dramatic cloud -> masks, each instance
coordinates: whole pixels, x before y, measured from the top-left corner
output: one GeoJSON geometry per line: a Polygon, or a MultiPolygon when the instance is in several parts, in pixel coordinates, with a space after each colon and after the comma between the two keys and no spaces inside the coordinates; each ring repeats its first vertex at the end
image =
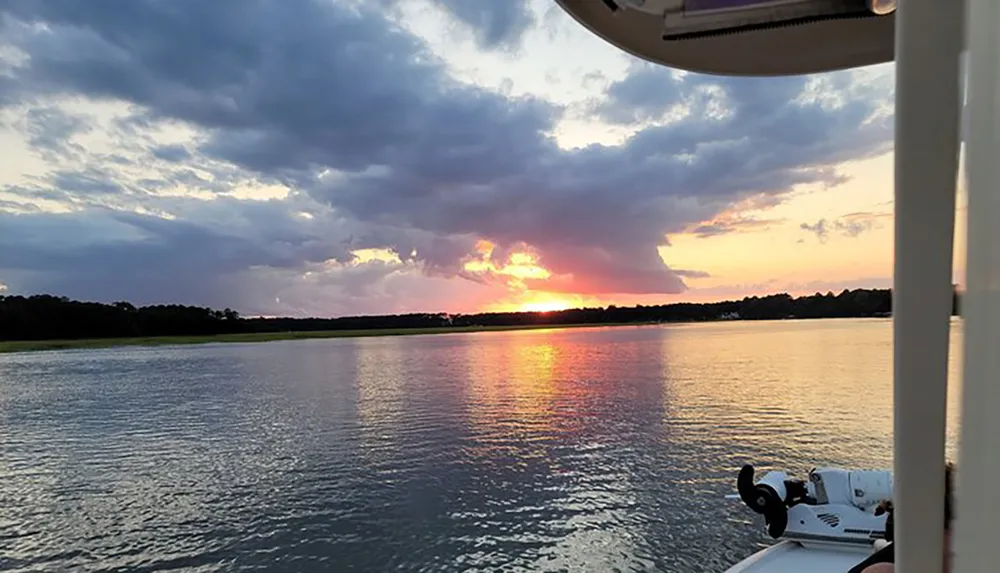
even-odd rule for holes
{"type": "MultiPolygon", "coordinates": [[[[457,81],[423,42],[376,9],[325,0],[125,0],[101,2],[0,0],[0,114],[51,167],[1,189],[0,279],[14,290],[54,290],[74,296],[222,303],[228,296],[267,313],[271,293],[322,270],[317,288],[352,298],[390,274],[436,278],[463,277],[490,285],[495,275],[466,269],[480,239],[490,241],[499,253],[525,246],[548,272],[545,278],[525,277],[525,287],[582,294],[677,293],[700,270],[673,271],[660,258],[657,247],[668,243],[667,235],[699,227],[706,236],[740,225],[731,209],[755,198],[774,205],[798,184],[839,184],[838,163],[884,153],[891,140],[891,115],[869,84],[847,72],[815,78],[737,79],[682,74],[638,64],[593,103],[594,121],[621,126],[633,133],[621,145],[562,149],[552,137],[563,110],[542,99],[509,97],[457,81]],[[396,260],[356,262],[354,251],[380,248],[396,260]],[[105,137],[102,145],[85,145],[96,129],[105,137]],[[30,205],[52,202],[36,213],[30,205]]],[[[535,21],[525,1],[431,1],[471,28],[483,50],[516,45],[535,21]]]]}

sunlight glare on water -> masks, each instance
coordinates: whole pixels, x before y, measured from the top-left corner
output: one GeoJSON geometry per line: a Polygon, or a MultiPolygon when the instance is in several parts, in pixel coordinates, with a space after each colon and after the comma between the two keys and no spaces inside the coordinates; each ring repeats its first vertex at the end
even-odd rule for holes
{"type": "MultiPolygon", "coordinates": [[[[886,320],[824,320],[582,329],[13,354],[0,356],[0,570],[9,571],[347,571],[721,571],[767,542],[753,513],[721,498],[735,489],[735,475],[742,463],[801,472],[822,464],[889,468],[892,458],[891,324],[886,320]]],[[[954,450],[958,393],[949,393],[950,447],[954,450]]],[[[953,345],[960,341],[960,322],[953,325],[953,345]]]]}

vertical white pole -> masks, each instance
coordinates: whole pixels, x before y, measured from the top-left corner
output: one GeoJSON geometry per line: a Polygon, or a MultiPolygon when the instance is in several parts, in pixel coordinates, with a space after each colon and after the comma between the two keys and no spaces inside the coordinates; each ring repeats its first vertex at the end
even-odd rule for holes
{"type": "Polygon", "coordinates": [[[964,4],[963,0],[905,0],[900,2],[896,17],[895,204],[895,247],[893,303],[895,436],[894,497],[896,509],[896,570],[902,573],[941,573],[943,550],[944,454],[949,332],[952,303],[952,258],[959,143],[959,56],[963,45],[964,4]]]}
{"type": "Polygon", "coordinates": [[[1000,65],[1000,2],[996,0],[968,0],[968,123],[966,155],[968,194],[968,240],[966,289],[963,299],[964,342],[962,419],[956,500],[955,549],[955,572],[995,572],[1000,566],[1000,530],[996,521],[1000,513],[1000,497],[997,478],[1000,474],[1000,367],[1000,226],[1000,65]]]}

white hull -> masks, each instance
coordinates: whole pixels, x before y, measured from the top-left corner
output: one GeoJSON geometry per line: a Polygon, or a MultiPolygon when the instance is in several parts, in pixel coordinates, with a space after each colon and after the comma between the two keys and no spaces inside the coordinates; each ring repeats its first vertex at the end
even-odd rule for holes
{"type": "Polygon", "coordinates": [[[728,569],[725,573],[847,573],[854,567],[859,564],[872,554],[873,550],[871,546],[853,546],[846,544],[834,544],[810,543],[805,545],[793,540],[783,540],[758,552],[728,569]]]}

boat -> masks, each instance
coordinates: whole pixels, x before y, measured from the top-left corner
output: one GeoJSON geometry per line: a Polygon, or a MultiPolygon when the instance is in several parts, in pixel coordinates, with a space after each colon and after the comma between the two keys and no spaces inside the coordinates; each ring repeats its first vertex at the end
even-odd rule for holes
{"type": "Polygon", "coordinates": [[[857,573],[872,563],[891,561],[894,555],[892,544],[893,528],[891,518],[893,475],[890,470],[850,470],[838,468],[813,468],[804,479],[794,479],[784,472],[771,471],[755,482],[755,467],[745,464],[738,474],[736,499],[764,518],[767,532],[777,543],[732,566],[726,573],[741,573],[764,571],[777,573],[807,571],[814,573],[857,573]]]}
{"type": "MultiPolygon", "coordinates": [[[[773,545],[735,564],[729,572],[754,573],[857,571],[879,555],[903,573],[940,573],[948,547],[944,548],[945,436],[949,335],[951,325],[953,248],[959,156],[964,149],[968,204],[966,272],[963,307],[961,428],[955,490],[956,516],[952,525],[953,573],[991,572],[1000,558],[996,521],[1000,507],[993,476],[1000,475],[1000,415],[1000,383],[1000,277],[1000,160],[1000,7],[996,0],[558,0],[557,4],[583,27],[617,48],[649,62],[689,72],[736,76],[786,76],[834,71],[895,61],[895,102],[893,320],[894,458],[892,472],[893,538],[861,543],[803,540],[796,517],[811,508],[805,503],[786,506],[789,523],[773,545]],[[969,117],[962,142],[960,129],[963,107],[969,117]]],[[[767,476],[753,487],[775,488],[767,476]]],[[[775,516],[764,513],[769,528],[775,516]]]]}

